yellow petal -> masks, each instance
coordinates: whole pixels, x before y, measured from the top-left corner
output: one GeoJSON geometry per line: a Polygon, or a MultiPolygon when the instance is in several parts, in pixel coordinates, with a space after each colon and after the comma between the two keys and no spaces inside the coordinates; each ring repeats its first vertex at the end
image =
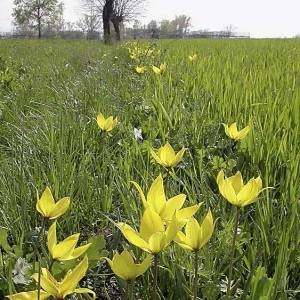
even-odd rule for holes
{"type": "Polygon", "coordinates": [[[250,128],[251,127],[247,126],[245,128],[238,132],[237,138],[236,139],[240,140],[245,138],[248,134],[250,130],[250,128]]]}
{"type": "Polygon", "coordinates": [[[112,270],[116,275],[124,280],[130,280],[135,278],[136,276],[135,269],[135,265],[132,257],[128,251],[124,250],[121,254],[117,253],[115,254],[111,263],[108,261],[112,270]]]}
{"type": "Polygon", "coordinates": [[[69,208],[70,202],[70,198],[68,197],[64,197],[55,204],[53,208],[50,212],[49,217],[50,219],[54,219],[60,216],[65,213],[68,208],[69,208]]]}
{"type": "Polygon", "coordinates": [[[165,165],[161,160],[159,156],[157,155],[153,149],[150,149],[150,152],[155,161],[159,164],[165,166],[165,165]]]}
{"type": "Polygon", "coordinates": [[[198,249],[199,249],[205,245],[210,239],[214,230],[214,227],[212,214],[210,210],[209,211],[205,217],[200,227],[200,233],[198,243],[198,249]]]}
{"type": "Polygon", "coordinates": [[[110,117],[106,119],[105,125],[105,129],[107,132],[111,131],[114,127],[114,121],[112,116],[110,116],[110,117]]]}
{"type": "Polygon", "coordinates": [[[147,209],[146,209],[143,215],[141,220],[140,231],[140,235],[146,242],[154,233],[159,232],[164,232],[164,226],[163,222],[161,218],[155,211],[150,208],[149,208],[147,209]]]}
{"type": "Polygon", "coordinates": [[[131,181],[138,191],[142,200],[142,201],[144,208],[147,208],[148,206],[148,202],[147,204],[146,198],[141,188],[138,183],[137,183],[133,181],[131,181]]]}
{"type": "MultiPolygon", "coordinates": [[[[38,292],[37,290],[35,291],[23,292],[11,295],[6,296],[8,299],[13,300],[38,300],[38,292]]],[[[50,294],[46,292],[41,290],[40,293],[40,300],[42,300],[46,299],[50,297],[50,294]]]]}
{"type": "Polygon", "coordinates": [[[81,234],[75,234],[70,236],[63,241],[59,243],[53,248],[52,257],[53,259],[64,260],[69,260],[72,255],[79,238],[79,235],[81,234]]]}
{"type": "Polygon", "coordinates": [[[230,177],[225,180],[226,181],[230,182],[235,191],[236,195],[237,194],[240,192],[244,185],[243,183],[243,179],[241,173],[238,171],[235,175],[230,177]]]}
{"type": "Polygon", "coordinates": [[[70,272],[69,271],[60,284],[60,294],[63,295],[63,299],[67,294],[73,293],[75,289],[80,280],[83,278],[88,268],[88,259],[86,255],[81,262],[70,272]]]}
{"type": "Polygon", "coordinates": [[[218,185],[221,185],[219,184],[223,183],[224,179],[224,171],[222,170],[220,170],[217,176],[217,179],[216,180],[218,185]]]}
{"type": "Polygon", "coordinates": [[[232,124],[231,124],[229,128],[229,136],[232,138],[236,138],[236,137],[238,134],[237,126],[236,122],[232,124]]]}
{"type": "Polygon", "coordinates": [[[152,66],[152,71],[153,69],[154,73],[158,75],[162,73],[161,72],[160,68],[156,67],[157,66],[152,66]]]}
{"type": "MultiPolygon", "coordinates": [[[[41,288],[45,291],[51,295],[55,297],[58,296],[59,292],[57,288],[58,283],[56,281],[47,269],[43,268],[42,269],[42,273],[40,279],[41,288]]],[[[39,275],[40,274],[36,273],[32,275],[32,277],[38,284],[38,279],[39,275]]]]}
{"type": "Polygon", "coordinates": [[[147,195],[147,201],[148,205],[152,207],[157,214],[160,214],[164,208],[166,204],[165,192],[164,191],[163,180],[161,175],[159,175],[154,181],[151,186],[147,195]]]}
{"type": "Polygon", "coordinates": [[[49,217],[50,213],[55,205],[55,202],[52,194],[49,188],[47,186],[41,197],[37,202],[36,207],[37,211],[41,213],[44,217],[49,217]]]}
{"type": "Polygon", "coordinates": [[[162,147],[159,151],[159,156],[162,162],[164,162],[166,166],[171,167],[173,162],[175,159],[175,152],[171,145],[168,143],[162,147]]]}
{"type": "Polygon", "coordinates": [[[223,124],[226,135],[230,137],[230,135],[229,128],[227,124],[223,124]]]}
{"type": "Polygon", "coordinates": [[[166,203],[165,207],[161,213],[160,215],[163,220],[167,221],[171,221],[172,218],[176,210],[179,210],[183,205],[185,201],[186,197],[186,195],[184,194],[180,194],[178,195],[173,197],[169,199],[166,203]]]}
{"type": "Polygon", "coordinates": [[[166,240],[166,236],[164,232],[155,232],[149,239],[149,247],[151,251],[152,254],[156,254],[160,252],[169,244],[166,240]]]}
{"type": "Polygon", "coordinates": [[[146,241],[130,226],[124,223],[118,223],[118,226],[125,238],[132,244],[144,250],[149,252],[149,247],[147,241],[146,241]]]}
{"type": "Polygon", "coordinates": [[[255,179],[253,178],[249,180],[249,181],[243,188],[237,196],[239,201],[241,204],[241,206],[245,206],[250,204],[256,201],[256,199],[261,191],[262,189],[262,182],[260,178],[261,177],[259,177],[255,179]]]}
{"type": "Polygon", "coordinates": [[[177,219],[176,214],[174,214],[172,219],[170,223],[168,225],[166,231],[166,242],[169,243],[175,238],[177,234],[181,229],[184,225],[186,223],[182,221],[177,219]]]}
{"type": "Polygon", "coordinates": [[[100,128],[100,129],[104,130],[105,126],[105,119],[103,115],[101,114],[103,113],[99,113],[97,117],[97,123],[100,128]]]}
{"type": "Polygon", "coordinates": [[[175,242],[180,246],[185,249],[192,251],[194,250],[189,244],[189,242],[187,238],[184,234],[183,232],[179,231],[174,239],[175,242]]]}
{"type": "Polygon", "coordinates": [[[88,244],[75,248],[72,254],[70,259],[74,259],[80,257],[81,255],[85,253],[92,244],[93,243],[88,243],[88,244]]]}
{"type": "Polygon", "coordinates": [[[198,222],[195,218],[191,218],[187,223],[185,229],[185,231],[187,243],[191,248],[195,250],[198,249],[198,242],[200,231],[200,227],[198,222]]]}
{"type": "Polygon", "coordinates": [[[150,268],[152,261],[152,257],[151,255],[147,255],[147,256],[143,261],[142,263],[137,265],[137,276],[139,276],[143,274],[150,268]]]}
{"type": "Polygon", "coordinates": [[[172,163],[171,167],[175,167],[182,159],[185,151],[187,149],[183,148],[176,154],[176,155],[172,163]]]}
{"type": "Polygon", "coordinates": [[[201,202],[200,204],[199,204],[184,208],[178,211],[176,215],[179,220],[186,221],[192,217],[199,209],[202,204],[201,202]]]}
{"type": "Polygon", "coordinates": [[[231,182],[231,180],[225,179],[224,178],[224,173],[222,169],[218,174],[217,179],[219,190],[222,196],[226,199],[232,204],[235,205],[239,205],[239,203],[238,203],[235,191],[231,182]]]}

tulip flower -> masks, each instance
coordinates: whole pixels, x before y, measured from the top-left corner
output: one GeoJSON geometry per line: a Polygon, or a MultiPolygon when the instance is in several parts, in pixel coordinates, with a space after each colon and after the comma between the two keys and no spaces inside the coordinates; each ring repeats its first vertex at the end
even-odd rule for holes
{"type": "Polygon", "coordinates": [[[149,253],[153,254],[157,254],[166,248],[171,242],[175,237],[177,233],[181,228],[185,224],[177,220],[175,213],[170,223],[166,226],[161,218],[155,211],[150,208],[147,208],[144,213],[141,220],[140,229],[138,233],[130,226],[125,223],[119,222],[118,226],[125,238],[132,244],[140,248],[149,253]]]}
{"type": "Polygon", "coordinates": [[[138,74],[144,74],[146,69],[145,67],[141,67],[137,66],[136,69],[135,69],[138,74]]]}
{"type": "Polygon", "coordinates": [[[98,125],[102,131],[107,132],[108,132],[114,129],[118,122],[117,117],[114,120],[113,116],[111,116],[106,119],[104,117],[102,114],[103,113],[99,113],[97,117],[97,121],[98,125]]]}
{"type": "Polygon", "coordinates": [[[189,207],[181,209],[184,203],[186,198],[186,194],[180,194],[171,198],[168,200],[166,200],[163,183],[163,179],[160,174],[153,182],[149,190],[146,198],[140,186],[136,182],[132,182],[137,189],[139,193],[143,203],[144,208],[146,209],[149,207],[153,209],[161,218],[165,223],[170,223],[173,217],[174,213],[176,213],[176,216],[179,221],[185,221],[192,217],[198,210],[201,204],[196,205],[189,207]]]}
{"type": "Polygon", "coordinates": [[[54,222],[50,227],[48,231],[47,238],[47,243],[48,249],[51,255],[52,259],[56,260],[61,261],[71,260],[77,258],[87,251],[87,250],[91,245],[91,243],[75,248],[79,238],[80,234],[78,233],[70,236],[65,239],[61,242],[57,243],[56,226],[56,222],[54,222]]]}
{"type": "Polygon", "coordinates": [[[233,265],[235,254],[235,244],[236,240],[240,214],[240,208],[255,202],[259,194],[262,190],[262,181],[260,177],[250,179],[247,184],[244,185],[242,177],[240,172],[237,172],[235,175],[225,179],[222,169],[218,174],[217,179],[217,183],[219,187],[219,190],[223,197],[229,201],[232,204],[236,206],[235,221],[232,243],[232,254],[229,266],[229,270],[227,290],[227,296],[231,296],[231,282],[233,265]]]}
{"type": "Polygon", "coordinates": [[[248,126],[239,131],[238,131],[236,122],[234,123],[229,126],[227,124],[223,124],[225,131],[226,135],[232,139],[237,140],[241,140],[245,138],[249,132],[250,131],[250,127],[248,126]]]}
{"type": "Polygon", "coordinates": [[[217,178],[217,182],[221,195],[226,199],[232,204],[239,207],[243,207],[252,203],[255,202],[259,194],[262,190],[262,181],[260,177],[250,179],[247,184],[244,185],[242,176],[240,172],[237,172],[235,175],[225,179],[222,169],[218,174],[217,178]]]}
{"type": "MultiPolygon", "coordinates": [[[[81,294],[91,294],[93,297],[93,299],[96,299],[96,294],[91,290],[87,288],[76,288],[79,282],[84,276],[88,268],[88,258],[84,256],[84,258],[74,269],[69,271],[65,276],[61,282],[57,282],[50,272],[46,269],[42,268],[41,272],[40,281],[41,288],[40,293],[40,299],[46,299],[51,296],[58,300],[65,299],[69,295],[74,293],[81,294]]],[[[11,300],[38,300],[38,291],[29,291],[7,296],[11,300]]],[[[39,274],[35,273],[32,277],[37,283],[39,280],[39,274]]]]}
{"type": "Polygon", "coordinates": [[[69,207],[70,203],[70,199],[69,197],[65,197],[60,200],[59,200],[56,204],[50,189],[47,186],[38,202],[37,200],[36,207],[37,211],[42,214],[45,218],[53,219],[57,218],[66,212],[66,211],[69,207]]]}
{"type": "Polygon", "coordinates": [[[191,60],[191,62],[196,60],[197,58],[197,54],[192,54],[194,55],[189,55],[188,58],[190,62],[191,60]]]}
{"type": "Polygon", "coordinates": [[[161,64],[159,67],[153,65],[152,68],[153,72],[158,75],[161,75],[165,72],[166,68],[166,63],[161,64]]]}
{"type": "Polygon", "coordinates": [[[213,218],[210,210],[205,217],[201,225],[200,226],[198,222],[195,218],[191,218],[187,223],[185,227],[185,234],[180,231],[177,235],[174,241],[184,248],[192,251],[196,251],[201,249],[210,239],[212,235],[214,229],[213,218]]]}
{"type": "Polygon", "coordinates": [[[112,260],[106,258],[113,272],[119,277],[124,280],[128,281],[132,280],[146,272],[151,265],[152,259],[151,255],[147,255],[147,256],[141,264],[135,264],[133,259],[130,253],[126,250],[124,250],[121,254],[117,253],[114,256],[112,260]]]}
{"type": "Polygon", "coordinates": [[[173,240],[177,243],[182,247],[186,249],[194,252],[194,272],[193,295],[193,299],[195,300],[197,299],[198,281],[198,253],[201,248],[209,241],[212,235],[214,228],[213,219],[210,209],[200,226],[198,222],[195,218],[191,218],[187,223],[185,227],[185,235],[182,231],[178,232],[176,238],[173,240]]]}
{"type": "Polygon", "coordinates": [[[176,154],[172,146],[168,143],[165,143],[167,144],[163,146],[158,150],[157,154],[153,149],[150,149],[150,153],[157,163],[167,168],[175,167],[182,159],[185,151],[187,149],[183,148],[176,154]]]}

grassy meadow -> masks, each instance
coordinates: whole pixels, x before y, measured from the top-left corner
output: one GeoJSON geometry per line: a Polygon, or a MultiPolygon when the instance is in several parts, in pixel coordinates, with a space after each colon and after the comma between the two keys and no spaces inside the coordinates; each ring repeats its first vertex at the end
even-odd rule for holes
{"type": "MultiPolygon", "coordinates": [[[[125,283],[115,276],[102,256],[112,257],[116,250],[129,249],[138,259],[146,257],[144,252],[126,241],[115,223],[124,222],[138,229],[144,205],[131,181],[137,182],[146,194],[157,175],[169,176],[165,185],[167,199],[184,192],[188,196],[184,207],[204,202],[195,216],[200,222],[210,208],[216,226],[211,239],[199,252],[198,299],[226,299],[264,300],[273,299],[300,299],[300,220],[299,216],[300,194],[300,40],[172,40],[137,43],[138,48],[151,50],[151,54],[142,56],[137,61],[129,57],[128,47],[135,47],[131,42],[106,47],[101,42],[85,41],[68,41],[0,40],[0,296],[1,300],[5,295],[36,289],[32,281],[21,283],[15,280],[15,267],[19,257],[23,257],[32,267],[24,277],[29,276],[46,262],[38,253],[44,251],[35,246],[42,217],[36,210],[36,200],[48,185],[56,200],[69,195],[71,199],[70,209],[59,219],[57,226],[59,240],[78,232],[82,243],[93,237],[95,244],[90,254],[90,267],[80,286],[95,290],[98,299],[120,299],[125,283]],[[235,209],[220,193],[215,179],[222,168],[228,177],[240,170],[246,183],[252,177],[261,176],[264,189],[256,202],[241,209],[232,275],[234,281],[232,296],[226,297],[226,284],[232,252],[232,238],[234,227],[235,209]],[[168,141],[176,151],[186,147],[182,162],[169,172],[153,161],[149,148],[158,149],[168,141]],[[241,141],[235,142],[225,134],[223,123],[230,124],[236,121],[239,129],[249,125],[252,131],[241,141]],[[117,116],[119,124],[109,133],[101,132],[96,120],[99,111],[105,116],[117,116]],[[166,62],[166,71],[161,75],[154,74],[151,67],[166,62]],[[142,130],[143,140],[135,139],[134,128],[142,130]],[[147,67],[145,74],[137,74],[135,69],[138,65],[147,67]],[[198,54],[193,62],[187,58],[192,54],[198,54]]],[[[158,290],[161,299],[191,299],[193,276],[193,254],[173,243],[158,256],[158,290]]],[[[151,286],[153,271],[149,270],[136,280],[132,299],[152,299],[151,286]]],[[[72,262],[60,263],[53,264],[52,272],[59,275],[72,266],[72,262]]]]}

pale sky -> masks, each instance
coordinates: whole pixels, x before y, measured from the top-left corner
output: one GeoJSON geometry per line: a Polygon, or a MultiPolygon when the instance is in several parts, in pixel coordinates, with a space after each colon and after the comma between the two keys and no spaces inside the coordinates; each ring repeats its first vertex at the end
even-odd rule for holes
{"type": "MultiPolygon", "coordinates": [[[[222,30],[232,24],[237,32],[249,32],[252,37],[292,37],[300,33],[300,0],[205,0],[148,0],[146,7],[145,17],[141,21],[146,24],[153,19],[160,21],[163,19],[172,19],[176,15],[184,14],[192,17],[192,30],[202,29],[215,30],[222,30]]],[[[0,0],[0,32],[11,30],[13,0],[0,0]]],[[[80,18],[82,11],[80,7],[80,0],[64,0],[65,6],[65,20],[75,22],[80,18]]]]}

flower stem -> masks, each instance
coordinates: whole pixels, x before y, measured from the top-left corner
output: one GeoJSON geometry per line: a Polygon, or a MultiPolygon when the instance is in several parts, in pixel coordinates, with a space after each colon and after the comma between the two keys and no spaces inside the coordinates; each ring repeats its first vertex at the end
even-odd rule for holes
{"type": "Polygon", "coordinates": [[[152,299],[155,300],[153,299],[158,299],[157,294],[158,296],[157,291],[157,286],[158,270],[158,254],[154,254],[154,258],[153,271],[153,292],[152,299]]]}
{"type": "Polygon", "coordinates": [[[134,282],[133,280],[129,280],[127,281],[126,282],[126,292],[125,299],[128,300],[132,300],[134,299],[132,293],[133,295],[134,282]]]}
{"type": "Polygon", "coordinates": [[[193,292],[193,299],[196,300],[197,298],[198,282],[198,263],[199,257],[198,259],[199,250],[195,250],[197,251],[194,251],[194,275],[193,292]]]}
{"type": "Polygon", "coordinates": [[[237,232],[239,222],[240,212],[240,207],[237,206],[236,208],[235,221],[233,237],[232,244],[231,250],[232,248],[232,253],[230,261],[229,270],[228,280],[227,291],[226,295],[229,296],[231,295],[231,281],[232,277],[233,263],[235,256],[236,247],[235,246],[236,242],[237,232]]]}
{"type": "Polygon", "coordinates": [[[41,284],[41,265],[40,258],[39,256],[38,265],[38,300],[40,300],[41,284]]]}
{"type": "Polygon", "coordinates": [[[165,193],[167,197],[168,190],[169,178],[170,172],[170,168],[167,168],[167,170],[164,183],[165,189],[165,193]]]}
{"type": "Polygon", "coordinates": [[[42,221],[41,228],[38,235],[37,243],[35,246],[36,255],[38,262],[38,296],[38,300],[40,300],[41,284],[41,257],[38,249],[39,245],[43,245],[45,233],[45,220],[43,217],[42,221]]]}

